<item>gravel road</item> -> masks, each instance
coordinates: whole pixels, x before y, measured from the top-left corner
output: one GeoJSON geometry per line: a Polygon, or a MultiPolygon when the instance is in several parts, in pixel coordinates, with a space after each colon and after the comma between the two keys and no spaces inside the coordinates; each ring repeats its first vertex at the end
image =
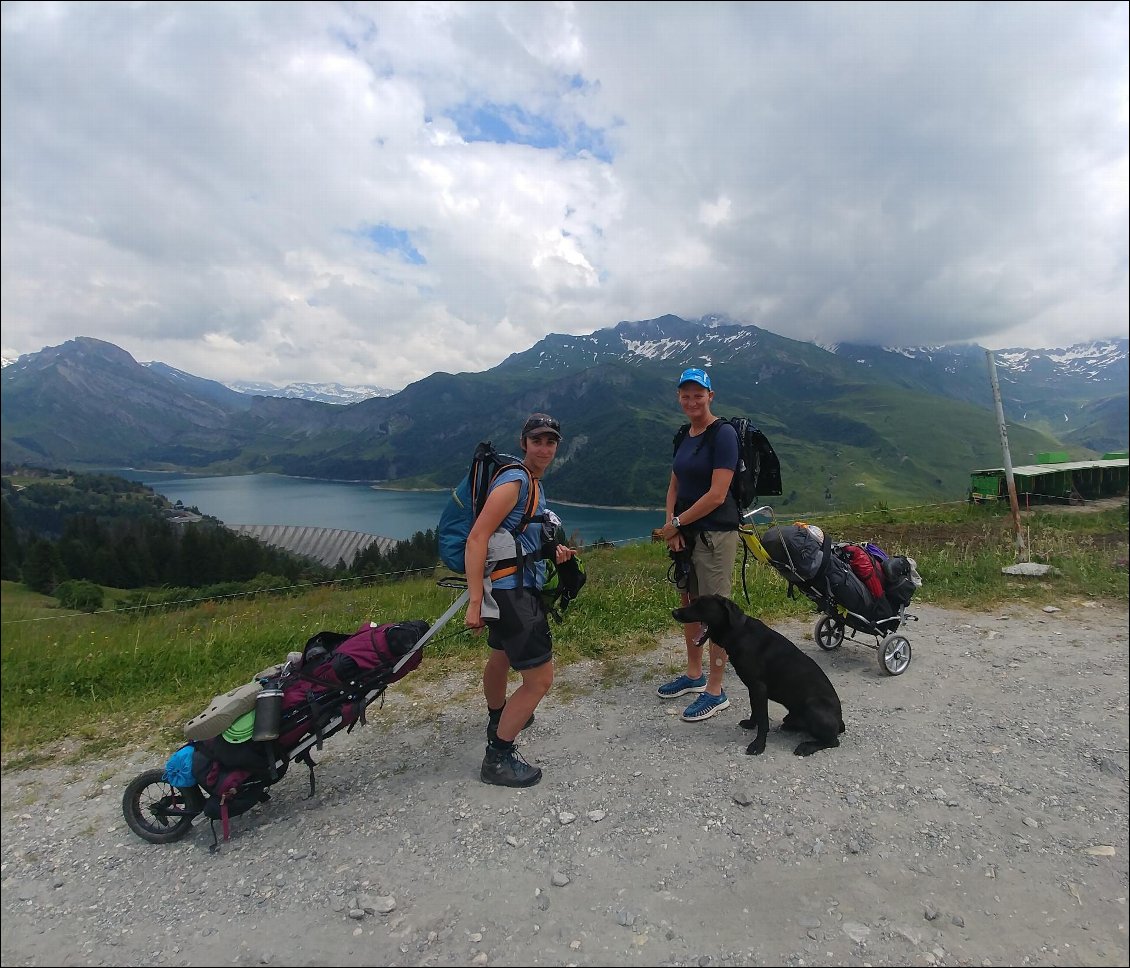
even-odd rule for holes
{"type": "Polygon", "coordinates": [[[823,654],[811,639],[811,622],[778,625],[825,668],[841,696],[847,728],[841,747],[801,759],[791,754],[797,738],[777,732],[782,707],[770,704],[773,730],[763,757],[744,756],[747,697],[730,674],[731,708],[706,722],[684,724],[676,715],[685,702],[658,700],[653,689],[677,664],[683,641],[676,629],[654,652],[626,663],[616,681],[602,681],[592,664],[565,669],[522,741],[523,752],[546,770],[541,785],[519,792],[479,783],[485,715],[474,681],[394,686],[366,728],[338,737],[321,755],[317,797],[306,801],[305,769],[298,764],[275,789],[273,800],[232,821],[232,839],[214,853],[206,820],[175,845],[149,846],[125,827],[120,794],[133,774],[163,763],[164,754],[139,752],[78,767],[7,772],[3,777],[2,954],[3,965],[1128,965],[1128,617],[1126,609],[1089,602],[1055,602],[1056,611],[1014,607],[986,614],[921,606],[907,632],[914,650],[910,669],[897,679],[883,675],[863,639],[823,654]]]}

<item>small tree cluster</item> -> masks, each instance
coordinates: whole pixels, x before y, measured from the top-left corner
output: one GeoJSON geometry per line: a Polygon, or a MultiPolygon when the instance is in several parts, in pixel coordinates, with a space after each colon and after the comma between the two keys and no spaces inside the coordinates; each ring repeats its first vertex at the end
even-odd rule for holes
{"type": "Polygon", "coordinates": [[[57,585],[54,594],[62,607],[78,611],[92,613],[102,608],[104,597],[102,588],[94,583],[84,580],[69,580],[57,585]]]}

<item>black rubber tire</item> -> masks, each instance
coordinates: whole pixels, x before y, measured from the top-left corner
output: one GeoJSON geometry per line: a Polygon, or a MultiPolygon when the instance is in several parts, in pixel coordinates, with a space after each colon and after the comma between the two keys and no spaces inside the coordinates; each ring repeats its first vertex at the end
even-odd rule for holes
{"type": "Polygon", "coordinates": [[[122,806],[124,817],[131,830],[144,840],[154,844],[170,843],[184,837],[191,828],[194,819],[204,807],[204,798],[199,789],[182,789],[171,786],[165,778],[164,769],[151,769],[135,777],[127,787],[123,795],[122,806]]]}
{"type": "Polygon", "coordinates": [[[833,617],[825,615],[818,619],[814,628],[814,638],[819,647],[825,651],[832,651],[839,647],[844,640],[845,634],[844,625],[833,617]]]}

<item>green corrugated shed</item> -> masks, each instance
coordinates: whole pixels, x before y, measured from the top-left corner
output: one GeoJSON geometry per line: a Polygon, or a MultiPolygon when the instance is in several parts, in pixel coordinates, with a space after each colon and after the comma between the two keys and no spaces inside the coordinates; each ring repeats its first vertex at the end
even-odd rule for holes
{"type": "MultiPolygon", "coordinates": [[[[1118,456],[1105,455],[1102,459],[1089,461],[1047,462],[1014,467],[1013,476],[1019,501],[1024,507],[1034,503],[1065,502],[1075,503],[1102,497],[1126,495],[1130,481],[1130,459],[1125,454],[1118,456]]],[[[1007,480],[1004,468],[991,468],[971,471],[970,498],[975,501],[1008,498],[1007,480]]]]}

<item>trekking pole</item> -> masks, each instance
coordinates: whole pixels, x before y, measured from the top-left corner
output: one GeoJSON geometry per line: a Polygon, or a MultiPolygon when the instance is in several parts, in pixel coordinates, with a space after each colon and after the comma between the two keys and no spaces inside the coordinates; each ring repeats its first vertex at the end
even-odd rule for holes
{"type": "Polygon", "coordinates": [[[393,674],[399,671],[401,667],[435,635],[469,600],[469,592],[465,589],[458,598],[415,644],[410,651],[403,656],[393,667],[393,674]]]}

